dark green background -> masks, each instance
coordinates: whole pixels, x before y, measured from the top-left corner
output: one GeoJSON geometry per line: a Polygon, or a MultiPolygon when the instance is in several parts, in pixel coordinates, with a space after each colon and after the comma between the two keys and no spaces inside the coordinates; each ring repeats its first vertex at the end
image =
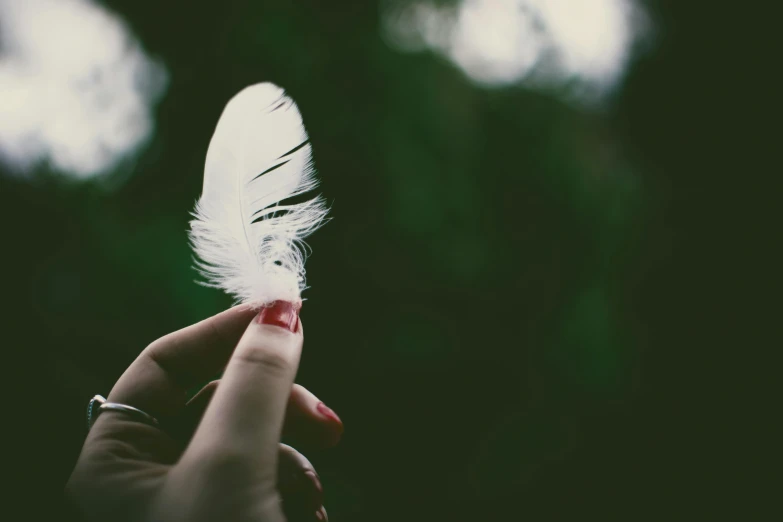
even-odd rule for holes
{"type": "Polygon", "coordinates": [[[196,285],[186,234],[190,211],[201,190],[204,154],[221,109],[232,95],[251,82],[272,81],[284,87],[300,106],[313,144],[314,158],[334,220],[312,237],[303,317],[308,336],[298,379],[340,414],[346,425],[344,440],[335,450],[308,453],[323,478],[331,521],[682,520],[767,520],[761,499],[775,486],[764,443],[770,432],[757,429],[777,412],[761,405],[772,393],[754,349],[777,350],[762,329],[778,316],[763,296],[773,289],[765,270],[779,266],[759,249],[777,241],[770,206],[775,190],[750,196],[758,176],[780,169],[763,124],[770,85],[759,76],[771,64],[750,46],[768,38],[759,14],[749,26],[734,11],[682,1],[648,2],[657,31],[655,45],[632,65],[626,80],[603,111],[580,109],[553,92],[476,87],[447,62],[429,54],[400,54],[383,43],[376,2],[297,2],[112,0],[103,2],[125,18],[148,52],[163,59],[170,73],[170,88],[158,109],[155,138],[138,160],[107,180],[80,184],[43,169],[30,180],[0,175],[0,220],[3,224],[4,352],[14,408],[8,420],[13,479],[41,500],[26,505],[32,519],[53,507],[83,441],[84,406],[94,393],[106,393],[125,367],[153,339],[229,307],[226,295],[196,285]]]}

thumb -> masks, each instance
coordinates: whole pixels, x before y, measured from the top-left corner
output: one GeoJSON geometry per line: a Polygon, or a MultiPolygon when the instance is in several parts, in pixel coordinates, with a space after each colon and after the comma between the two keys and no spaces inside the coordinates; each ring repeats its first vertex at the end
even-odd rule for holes
{"type": "Polygon", "coordinates": [[[274,480],[276,472],[278,449],[289,396],[299,363],[303,341],[302,327],[298,317],[300,304],[277,301],[261,310],[257,317],[250,323],[229,361],[221,381],[181,462],[211,462],[214,458],[223,463],[226,458],[240,460],[243,465],[252,466],[256,473],[268,474],[274,480]]]}

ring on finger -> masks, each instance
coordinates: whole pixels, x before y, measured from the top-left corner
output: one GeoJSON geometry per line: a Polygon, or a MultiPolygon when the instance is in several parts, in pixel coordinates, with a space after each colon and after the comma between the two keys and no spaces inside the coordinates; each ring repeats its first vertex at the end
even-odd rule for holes
{"type": "Polygon", "coordinates": [[[105,411],[116,411],[124,413],[131,416],[136,420],[149,425],[158,427],[159,423],[156,418],[139,409],[129,405],[119,403],[109,402],[101,395],[95,395],[89,402],[87,410],[87,428],[89,432],[100,414],[105,411]]]}

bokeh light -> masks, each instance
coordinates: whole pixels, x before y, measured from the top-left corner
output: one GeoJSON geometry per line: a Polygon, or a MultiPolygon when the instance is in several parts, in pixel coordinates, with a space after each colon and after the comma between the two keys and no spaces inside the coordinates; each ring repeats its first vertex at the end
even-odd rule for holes
{"type": "Polygon", "coordinates": [[[46,161],[51,168],[79,178],[88,178],[109,170],[135,151],[148,140],[154,128],[152,109],[165,91],[168,76],[162,64],[148,57],[120,18],[89,0],[0,0],[0,152],[0,158],[10,171],[26,175],[46,161]]]}
{"type": "Polygon", "coordinates": [[[574,83],[580,97],[585,100],[598,100],[613,88],[621,78],[633,54],[634,45],[650,33],[644,12],[633,0],[461,0],[458,4],[437,5],[426,1],[400,4],[388,8],[385,14],[386,39],[396,48],[408,51],[433,50],[447,57],[476,82],[488,86],[522,82],[533,86],[552,87],[574,83]]]}

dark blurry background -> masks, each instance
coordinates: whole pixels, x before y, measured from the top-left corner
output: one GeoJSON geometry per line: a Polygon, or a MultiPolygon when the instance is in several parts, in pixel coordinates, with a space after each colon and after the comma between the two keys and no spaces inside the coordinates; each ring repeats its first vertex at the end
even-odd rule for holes
{"type": "Polygon", "coordinates": [[[769,496],[781,486],[768,449],[778,409],[764,406],[774,393],[766,378],[774,369],[756,356],[781,347],[767,332],[779,315],[769,270],[780,266],[765,250],[780,237],[770,205],[777,193],[750,194],[760,177],[779,171],[766,123],[768,98],[777,88],[763,79],[772,38],[760,14],[750,23],[734,10],[666,0],[644,3],[652,30],[616,87],[599,101],[581,102],[566,85],[478,84],[440,54],[399,50],[383,35],[383,16],[390,3],[106,0],[103,5],[122,18],[148,54],[164,64],[167,74],[148,144],[108,173],[78,181],[45,162],[23,174],[9,164],[0,171],[4,370],[13,406],[5,422],[12,481],[35,496],[20,519],[57,519],[52,511],[84,438],[84,410],[91,395],[105,393],[132,360],[151,340],[229,307],[226,295],[197,285],[186,235],[190,211],[199,194],[208,139],[227,100],[247,84],[270,80],[284,87],[300,106],[333,220],[312,237],[303,317],[308,337],[298,379],[341,415],[347,430],[338,448],[308,454],[323,478],[330,521],[471,520],[771,520],[769,496]]]}

